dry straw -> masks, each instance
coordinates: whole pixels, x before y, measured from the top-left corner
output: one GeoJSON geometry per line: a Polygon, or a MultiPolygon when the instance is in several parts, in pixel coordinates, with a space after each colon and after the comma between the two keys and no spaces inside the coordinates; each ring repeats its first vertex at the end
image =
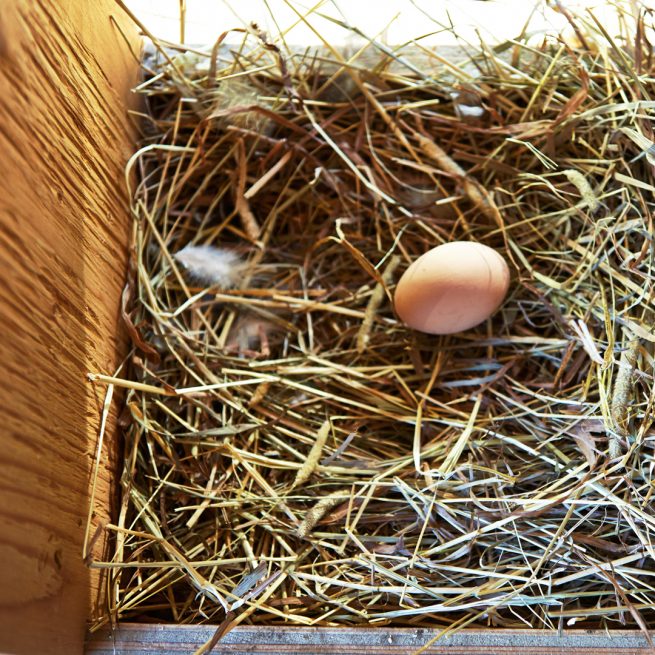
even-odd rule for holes
{"type": "Polygon", "coordinates": [[[128,379],[95,374],[95,383],[123,387],[125,455],[119,512],[107,529],[113,536],[113,557],[91,565],[106,569],[110,605],[96,624],[126,619],[218,623],[220,635],[237,623],[323,625],[404,625],[456,629],[465,625],[538,628],[646,626],[652,624],[655,595],[653,483],[653,351],[654,73],[652,15],[628,4],[617,6],[621,35],[609,34],[592,13],[570,19],[572,36],[523,34],[496,47],[464,47],[447,58],[418,45],[394,50],[375,42],[348,53],[334,49],[293,50],[254,27],[223,35],[209,52],[170,48],[145,60],[141,147],[129,164],[134,219],[133,278],[125,291],[123,311],[133,342],[128,379]],[[391,303],[394,283],[414,258],[433,246],[456,239],[470,239],[497,248],[512,265],[511,293],[499,312],[479,328],[444,339],[413,333],[397,321],[391,303]],[[243,269],[222,289],[186,268],[185,247],[218,247],[243,269]]]}

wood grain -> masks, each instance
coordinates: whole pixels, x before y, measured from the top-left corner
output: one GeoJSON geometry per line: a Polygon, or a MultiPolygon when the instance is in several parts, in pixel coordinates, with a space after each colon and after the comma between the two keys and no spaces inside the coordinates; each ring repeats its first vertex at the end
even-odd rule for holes
{"type": "MultiPolygon", "coordinates": [[[[85,626],[97,584],[80,559],[88,504],[88,491],[102,398],[85,380],[88,370],[113,371],[125,349],[125,335],[117,328],[119,299],[125,276],[129,220],[122,169],[133,148],[133,132],[126,113],[138,68],[118,27],[136,44],[135,32],[110,0],[3,0],[0,4],[0,326],[0,470],[0,652],[69,654],[82,653],[85,626]]],[[[111,468],[110,450],[104,454],[99,490],[99,504],[107,508],[111,468]]]]}
{"type": "MultiPolygon", "coordinates": [[[[336,653],[344,655],[411,655],[436,636],[437,632],[423,629],[377,629],[286,627],[267,628],[239,626],[227,635],[212,652],[212,655],[223,655],[245,653],[253,655],[332,655],[336,653]]],[[[560,635],[553,631],[539,630],[465,630],[441,639],[425,651],[426,655],[653,655],[644,635],[636,631],[614,631],[609,634],[597,631],[570,630],[560,635]]],[[[86,655],[153,655],[190,655],[213,635],[215,626],[181,626],[124,624],[118,630],[101,632],[93,636],[87,646],[86,655]]]]}

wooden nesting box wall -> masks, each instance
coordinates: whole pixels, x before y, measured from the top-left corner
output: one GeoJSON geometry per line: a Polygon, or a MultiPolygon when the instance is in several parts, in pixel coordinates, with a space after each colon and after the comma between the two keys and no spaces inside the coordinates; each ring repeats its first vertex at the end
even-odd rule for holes
{"type": "MultiPolygon", "coordinates": [[[[124,177],[125,164],[133,152],[137,133],[128,114],[139,72],[140,41],[134,26],[113,0],[0,0],[0,272],[0,473],[0,653],[64,655],[81,655],[85,648],[85,627],[104,601],[99,572],[84,566],[83,546],[101,522],[115,516],[119,455],[114,416],[110,412],[97,480],[94,475],[106,387],[88,383],[88,372],[114,373],[125,357],[128,342],[120,312],[132,222],[124,177]],[[96,511],[87,525],[92,492],[96,511]]],[[[558,630],[464,630],[425,646],[441,634],[424,628],[338,628],[241,626],[228,633],[214,653],[279,653],[311,655],[345,652],[355,655],[427,653],[529,653],[533,655],[607,653],[630,655],[653,653],[651,636],[638,631],[558,630]]],[[[191,653],[215,638],[216,625],[152,625],[126,623],[115,629],[109,625],[89,636],[86,647],[88,655],[191,653]]],[[[99,558],[106,544],[97,541],[93,550],[99,558]]]]}
{"type": "MultiPolygon", "coordinates": [[[[0,286],[0,368],[1,462],[0,501],[0,652],[72,654],[82,653],[85,625],[96,599],[98,581],[83,564],[81,555],[89,502],[89,489],[103,399],[85,378],[88,370],[115,370],[125,353],[125,336],[119,327],[119,299],[124,284],[130,220],[123,173],[126,160],[133,150],[134,135],[127,111],[138,70],[138,41],[133,27],[112,0],[8,0],[0,4],[0,264],[3,282],[0,286]]],[[[109,489],[113,463],[108,452],[103,455],[97,505],[110,509],[109,489]]]]}

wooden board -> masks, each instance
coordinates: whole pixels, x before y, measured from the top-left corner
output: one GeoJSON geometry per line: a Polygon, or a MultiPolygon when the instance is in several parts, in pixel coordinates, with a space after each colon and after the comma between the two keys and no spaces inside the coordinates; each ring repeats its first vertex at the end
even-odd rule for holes
{"type": "MultiPolygon", "coordinates": [[[[136,45],[136,32],[111,0],[1,0],[0,5],[0,315],[0,471],[0,652],[69,654],[82,653],[85,626],[97,585],[82,562],[81,553],[88,506],[88,492],[102,399],[85,378],[89,370],[113,371],[125,350],[125,335],[117,330],[119,300],[125,277],[129,219],[123,179],[124,162],[133,150],[133,133],[126,111],[139,67],[119,29],[136,45]]],[[[107,508],[111,463],[105,453],[99,484],[99,505],[107,508]]]]}
{"type": "MultiPolygon", "coordinates": [[[[213,651],[211,655],[223,655],[245,653],[253,655],[379,655],[411,655],[436,636],[436,632],[420,629],[289,628],[237,627],[225,637],[213,651]]],[[[542,630],[464,630],[449,637],[444,637],[426,651],[425,655],[650,655],[654,652],[649,646],[644,635],[634,631],[614,631],[610,634],[579,630],[566,631],[561,636],[554,632],[542,630]]],[[[215,629],[210,626],[176,626],[125,624],[113,633],[107,630],[92,636],[86,651],[87,655],[190,655],[212,636],[215,629]]]]}

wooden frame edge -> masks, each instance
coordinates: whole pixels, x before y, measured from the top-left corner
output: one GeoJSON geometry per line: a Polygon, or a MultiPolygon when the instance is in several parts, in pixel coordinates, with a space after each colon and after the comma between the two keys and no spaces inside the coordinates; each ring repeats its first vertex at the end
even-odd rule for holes
{"type": "MultiPolygon", "coordinates": [[[[276,626],[268,627],[238,626],[223,638],[212,652],[215,655],[237,654],[322,655],[337,653],[345,655],[410,655],[423,647],[438,635],[437,631],[418,628],[321,628],[276,626]]],[[[608,632],[593,630],[569,630],[561,632],[531,629],[517,630],[492,629],[488,630],[464,630],[441,638],[423,652],[428,655],[582,655],[652,655],[655,651],[649,644],[645,634],[638,631],[619,630],[608,632]]],[[[104,629],[88,637],[86,655],[152,655],[180,655],[193,653],[213,636],[216,626],[206,625],[199,626],[125,623],[114,630],[104,629]]]]}

